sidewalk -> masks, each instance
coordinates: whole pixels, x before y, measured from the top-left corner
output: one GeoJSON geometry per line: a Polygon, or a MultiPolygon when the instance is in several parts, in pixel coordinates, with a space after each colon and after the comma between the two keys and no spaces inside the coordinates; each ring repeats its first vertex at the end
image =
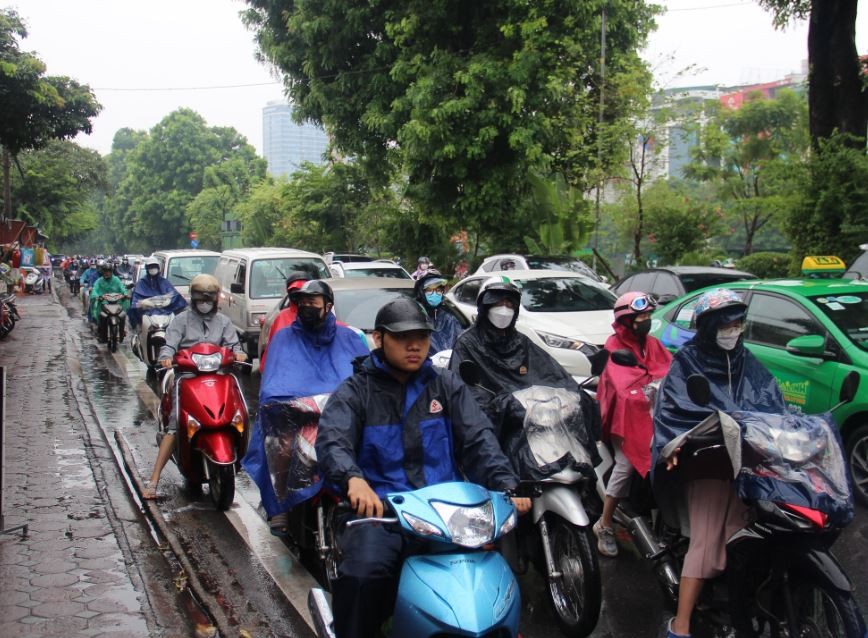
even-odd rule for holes
{"type": "Polygon", "coordinates": [[[24,539],[20,533],[0,536],[0,636],[120,636],[132,638],[163,633],[153,626],[153,615],[136,566],[122,551],[127,542],[101,486],[101,470],[95,476],[94,451],[71,386],[67,355],[66,311],[53,294],[17,298],[23,319],[0,345],[0,362],[7,370],[3,511],[7,528],[27,523],[30,531],[24,539]]]}

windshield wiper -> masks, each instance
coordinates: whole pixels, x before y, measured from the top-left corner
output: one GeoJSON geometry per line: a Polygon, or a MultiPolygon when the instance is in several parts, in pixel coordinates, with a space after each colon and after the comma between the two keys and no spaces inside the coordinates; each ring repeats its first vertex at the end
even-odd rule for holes
{"type": "Polygon", "coordinates": [[[185,280],[190,281],[191,278],[184,275],[178,274],[174,274],[173,277],[175,278],[179,278],[185,280]]]}

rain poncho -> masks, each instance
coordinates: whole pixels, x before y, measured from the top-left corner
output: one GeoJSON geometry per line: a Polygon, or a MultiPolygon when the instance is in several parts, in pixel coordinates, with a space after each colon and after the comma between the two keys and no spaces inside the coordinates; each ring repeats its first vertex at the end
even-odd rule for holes
{"type": "Polygon", "coordinates": [[[646,338],[642,348],[636,336],[626,325],[616,321],[612,326],[616,333],[609,337],[605,345],[606,351],[628,350],[634,354],[641,367],[622,366],[609,362],[601,375],[597,389],[597,397],[600,407],[603,429],[603,439],[608,440],[613,434],[623,441],[622,450],[635,469],[644,478],[651,467],[650,443],[653,435],[650,401],[645,389],[650,382],[661,379],[667,374],[672,357],[660,341],[650,336],[646,338]]]}
{"type": "Polygon", "coordinates": [[[155,277],[147,276],[143,277],[137,282],[132,295],[131,306],[128,315],[131,325],[135,327],[141,322],[141,317],[145,314],[179,314],[187,305],[186,300],[180,295],[166,278],[159,275],[155,277]],[[161,308],[154,308],[145,310],[138,308],[138,302],[144,299],[165,294],[173,294],[173,299],[171,305],[161,308]]]}
{"type": "Polygon", "coordinates": [[[269,518],[312,496],[319,490],[321,483],[315,464],[316,456],[313,451],[319,414],[328,396],[345,379],[353,373],[353,360],[368,353],[367,342],[363,334],[336,321],[335,315],[328,313],[323,327],[315,331],[308,330],[297,320],[273,333],[269,347],[270,364],[263,373],[260,390],[260,406],[248,451],[241,463],[259,487],[263,505],[269,518]]]}
{"type": "MultiPolygon", "coordinates": [[[[99,316],[103,303],[99,299],[100,296],[110,293],[126,294],[126,289],[118,277],[113,275],[108,279],[101,276],[95,281],[90,294],[91,302],[91,313],[94,321],[98,321],[99,316]]],[[[126,307],[128,304],[128,300],[123,300],[122,306],[126,307]]]]}
{"type": "Polygon", "coordinates": [[[468,360],[477,363],[481,374],[480,385],[492,392],[476,387],[472,388],[477,400],[491,419],[502,446],[523,479],[538,480],[576,462],[581,464],[580,471],[590,474],[593,467],[600,462],[595,443],[600,434],[600,420],[597,405],[579,386],[569,373],[548,354],[511,326],[505,333],[497,330],[487,320],[484,306],[475,325],[460,335],[453,348],[450,368],[457,372],[462,361],[468,360]],[[566,457],[566,447],[559,461],[541,464],[531,447],[524,429],[528,403],[526,398],[514,396],[515,391],[531,388],[537,388],[527,395],[547,402],[553,398],[552,388],[566,390],[556,401],[558,410],[573,438],[585,448],[587,464],[571,455],[566,457]],[[565,397],[571,394],[578,399],[575,405],[565,397]]]}

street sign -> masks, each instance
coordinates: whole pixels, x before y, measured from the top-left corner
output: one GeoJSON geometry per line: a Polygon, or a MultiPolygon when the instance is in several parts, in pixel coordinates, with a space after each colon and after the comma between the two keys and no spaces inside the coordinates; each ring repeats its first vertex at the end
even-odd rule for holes
{"type": "Polygon", "coordinates": [[[192,249],[193,247],[194,249],[198,247],[199,243],[196,239],[192,239],[190,243],[192,249]]]}
{"type": "Polygon", "coordinates": [[[189,234],[189,238],[194,241],[197,240],[198,236],[196,232],[195,231],[191,231],[189,234]]]}

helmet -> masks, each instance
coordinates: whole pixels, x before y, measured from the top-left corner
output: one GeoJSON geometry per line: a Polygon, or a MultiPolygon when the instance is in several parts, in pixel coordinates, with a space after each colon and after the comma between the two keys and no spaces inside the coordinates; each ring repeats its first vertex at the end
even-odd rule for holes
{"type": "Polygon", "coordinates": [[[308,280],[300,288],[293,290],[290,294],[292,300],[297,301],[299,297],[306,296],[323,296],[327,303],[334,303],[334,295],[330,286],[322,280],[308,280]]]}
{"type": "Polygon", "coordinates": [[[434,331],[434,326],[430,321],[426,312],[418,302],[408,297],[401,296],[385,304],[378,312],[375,319],[375,330],[396,333],[408,332],[417,330],[434,331]]]}
{"type": "Polygon", "coordinates": [[[144,261],[143,265],[145,269],[147,269],[154,266],[159,268],[160,264],[158,260],[154,257],[147,257],[144,261]]]}
{"type": "Polygon", "coordinates": [[[520,305],[521,297],[521,291],[515,284],[506,277],[499,277],[495,276],[490,278],[484,282],[479,291],[476,299],[477,307],[488,306],[492,305],[505,298],[511,299],[517,307],[520,305]]]}
{"type": "Polygon", "coordinates": [[[433,268],[429,268],[425,273],[418,278],[414,286],[414,292],[418,295],[427,288],[434,287],[445,286],[448,282],[439,271],[433,268]]]}
{"type": "Polygon", "coordinates": [[[702,321],[713,315],[715,315],[722,311],[727,310],[726,317],[723,323],[737,319],[745,314],[747,307],[739,295],[732,290],[722,288],[718,288],[709,291],[701,295],[694,309],[694,319],[697,325],[702,321]]]}
{"type": "Polygon", "coordinates": [[[614,316],[616,321],[620,321],[623,318],[631,318],[637,315],[653,311],[658,305],[651,295],[633,290],[622,295],[615,301],[614,308],[614,316]]]}
{"type": "Polygon", "coordinates": [[[311,279],[311,276],[307,273],[299,271],[293,271],[288,276],[286,280],[286,286],[287,292],[291,292],[292,290],[300,288],[303,284],[311,279]]]}
{"type": "Polygon", "coordinates": [[[100,264],[99,269],[102,273],[107,271],[111,272],[113,269],[113,265],[109,262],[105,261],[100,264]]]}
{"type": "Polygon", "coordinates": [[[219,289],[219,282],[214,276],[207,274],[199,274],[194,277],[190,283],[191,299],[196,300],[216,300],[219,289]]]}
{"type": "Polygon", "coordinates": [[[430,265],[431,261],[430,260],[427,256],[420,256],[417,261],[418,266],[419,265],[430,265]]]}

